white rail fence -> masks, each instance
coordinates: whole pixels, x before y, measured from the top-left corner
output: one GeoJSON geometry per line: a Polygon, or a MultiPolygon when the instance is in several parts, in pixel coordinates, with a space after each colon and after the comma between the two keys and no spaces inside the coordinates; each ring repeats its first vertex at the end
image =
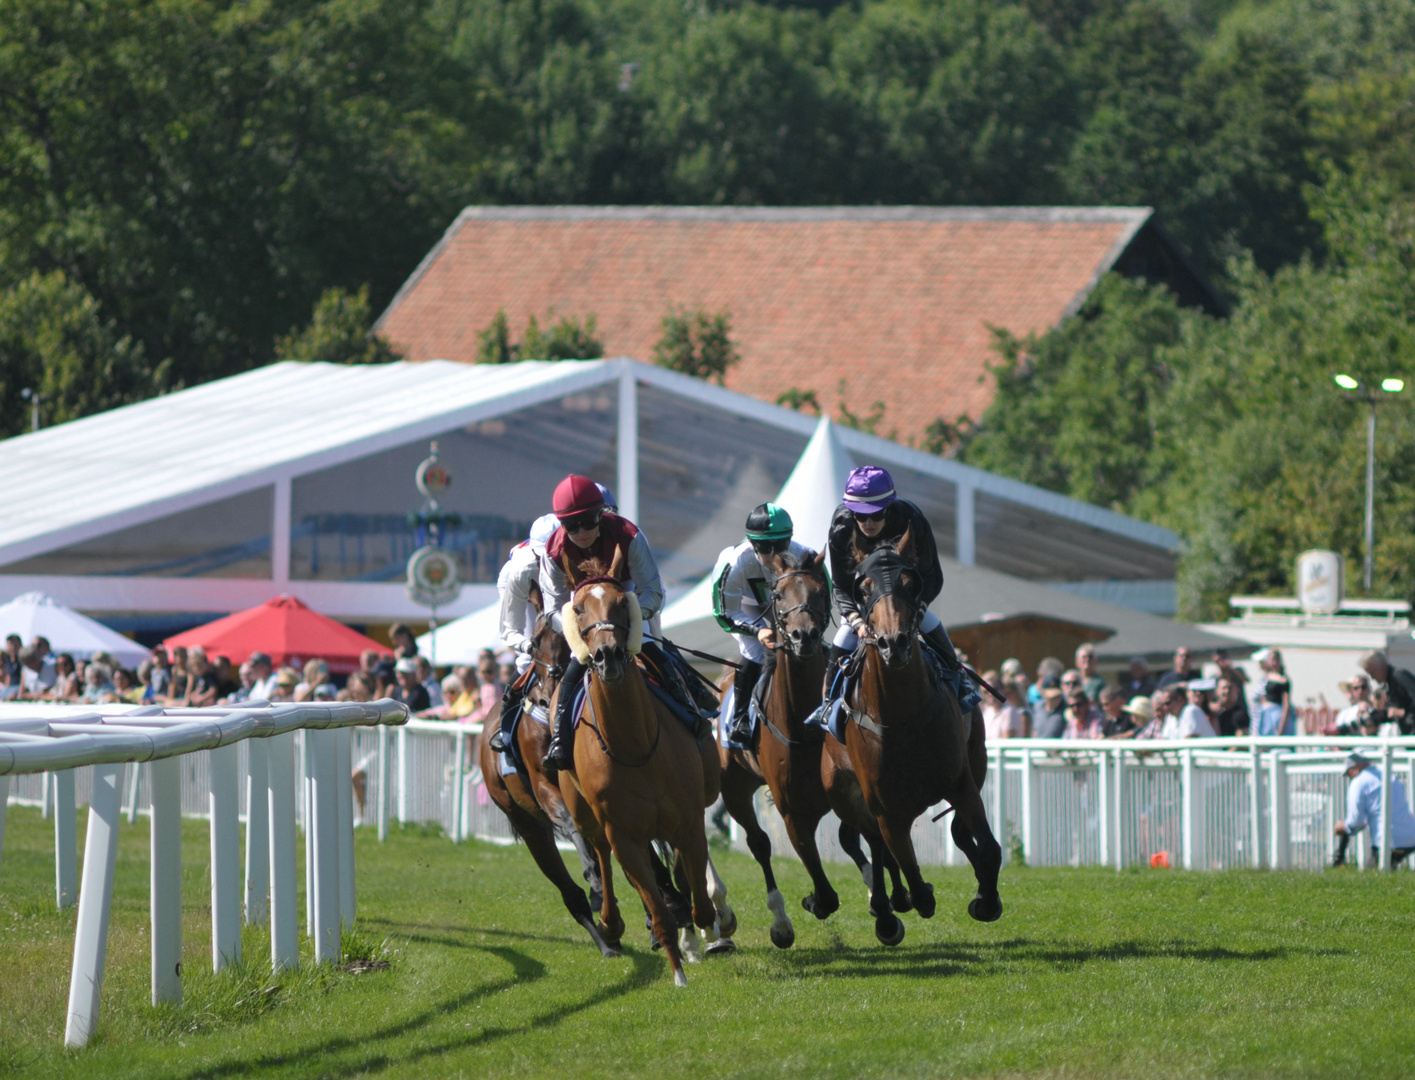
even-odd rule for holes
{"type": "Polygon", "coordinates": [[[379,702],[175,709],[125,706],[8,708],[0,712],[0,843],[9,802],[38,802],[55,820],[56,900],[60,907],[79,905],[64,1042],[73,1047],[85,1046],[96,1025],[103,977],[119,825],[125,794],[130,822],[144,806],[150,817],[152,1003],[181,1002],[181,815],[200,815],[210,820],[213,969],[218,971],[241,958],[241,910],[247,923],[270,923],[272,969],[298,966],[296,822],[306,823],[306,919],[318,962],[338,960],[342,927],[352,924],[356,910],[353,852],[353,727],[379,724],[373,743],[387,748],[386,725],[404,723],[407,708],[387,700],[379,702]],[[81,880],[77,855],[76,808],[81,798],[90,807],[81,880]],[[245,861],[240,858],[239,820],[247,821],[245,861]],[[296,758],[304,783],[296,783],[296,758]]]}

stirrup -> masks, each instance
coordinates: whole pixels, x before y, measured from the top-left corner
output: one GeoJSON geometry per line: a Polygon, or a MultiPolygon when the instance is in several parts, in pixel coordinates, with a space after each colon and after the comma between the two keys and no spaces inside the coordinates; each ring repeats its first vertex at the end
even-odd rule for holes
{"type": "Polygon", "coordinates": [[[506,748],[502,732],[498,729],[491,737],[488,744],[490,749],[497,753],[506,753],[506,748]]]}

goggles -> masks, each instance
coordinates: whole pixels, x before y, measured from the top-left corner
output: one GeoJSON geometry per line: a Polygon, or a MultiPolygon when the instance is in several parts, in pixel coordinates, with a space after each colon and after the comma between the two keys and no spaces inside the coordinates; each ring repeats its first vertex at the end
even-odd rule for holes
{"type": "Polygon", "coordinates": [[[594,510],[563,519],[561,523],[567,533],[578,533],[587,531],[597,527],[600,523],[603,510],[594,510]]]}
{"type": "Polygon", "coordinates": [[[857,521],[865,521],[872,522],[883,521],[887,513],[887,509],[882,509],[872,513],[863,513],[856,511],[852,511],[853,515],[857,521]]]}
{"type": "Polygon", "coordinates": [[[790,545],[790,538],[764,539],[753,539],[749,542],[756,553],[765,555],[776,554],[781,554],[787,551],[790,545]]]}

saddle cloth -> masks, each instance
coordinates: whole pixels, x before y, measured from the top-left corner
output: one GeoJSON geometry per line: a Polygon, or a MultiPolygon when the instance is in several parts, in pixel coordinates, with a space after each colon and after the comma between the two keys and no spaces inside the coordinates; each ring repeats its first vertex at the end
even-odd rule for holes
{"type": "Polygon", "coordinates": [[[527,703],[513,718],[510,734],[506,744],[508,749],[500,755],[500,771],[503,776],[525,771],[525,766],[521,759],[517,740],[519,727],[523,717],[528,714],[541,725],[549,726],[549,717],[544,707],[527,703]]]}
{"type": "MultiPolygon", "coordinates": [[[[860,650],[835,671],[828,696],[805,722],[829,731],[838,741],[844,742],[844,728],[850,717],[850,711],[845,702],[858,679],[864,647],[862,643],[860,650]]],[[[980,701],[980,694],[962,670],[949,670],[941,656],[925,641],[921,641],[922,654],[929,665],[935,687],[941,681],[955,697],[965,718],[969,717],[980,701]]]]}

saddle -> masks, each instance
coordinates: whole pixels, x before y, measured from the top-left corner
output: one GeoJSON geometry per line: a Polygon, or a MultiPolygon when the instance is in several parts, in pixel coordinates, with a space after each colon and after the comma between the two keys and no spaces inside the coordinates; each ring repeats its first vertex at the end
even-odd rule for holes
{"type": "MultiPolygon", "coordinates": [[[[711,734],[711,725],[694,704],[683,702],[681,688],[678,695],[670,693],[659,681],[661,670],[647,660],[643,652],[634,657],[644,677],[645,684],[653,696],[667,707],[698,741],[711,734]]],[[[591,673],[587,672],[584,679],[577,690],[571,713],[576,729],[586,715],[591,673]]]]}

